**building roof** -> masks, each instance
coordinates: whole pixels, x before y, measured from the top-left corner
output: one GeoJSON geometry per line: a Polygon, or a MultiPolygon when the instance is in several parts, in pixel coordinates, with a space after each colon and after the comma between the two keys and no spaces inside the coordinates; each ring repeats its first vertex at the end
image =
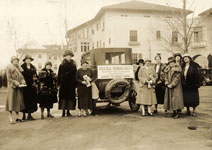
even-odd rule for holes
{"type": "Polygon", "coordinates": [[[21,49],[34,49],[45,50],[46,48],[40,44],[38,44],[40,43],[35,40],[32,40],[30,41],[20,48],[21,49]]]}
{"type": "MultiPolygon", "coordinates": [[[[93,19],[90,20],[68,31],[67,34],[71,32],[73,32],[80,28],[88,25],[92,23],[97,19],[102,16],[105,12],[105,11],[110,10],[122,10],[139,11],[152,11],[169,12],[180,12],[183,10],[180,8],[171,7],[167,6],[161,5],[149,3],[133,0],[134,1],[130,1],[116,4],[103,7],[100,10],[93,19]]],[[[193,12],[189,10],[186,10],[187,15],[193,12]]]]}
{"type": "Polygon", "coordinates": [[[210,8],[206,10],[199,14],[199,16],[204,16],[211,15],[212,17],[212,8],[210,8]]]}

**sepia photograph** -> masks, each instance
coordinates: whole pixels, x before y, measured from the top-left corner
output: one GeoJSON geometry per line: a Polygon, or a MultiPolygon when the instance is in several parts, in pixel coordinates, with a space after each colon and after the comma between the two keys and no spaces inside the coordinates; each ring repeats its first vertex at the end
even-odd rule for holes
{"type": "Polygon", "coordinates": [[[212,150],[212,0],[0,0],[0,150],[212,150]]]}

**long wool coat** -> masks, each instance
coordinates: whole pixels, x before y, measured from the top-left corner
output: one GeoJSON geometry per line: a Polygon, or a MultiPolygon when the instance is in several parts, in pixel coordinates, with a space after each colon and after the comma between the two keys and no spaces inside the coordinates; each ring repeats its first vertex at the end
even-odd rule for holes
{"type": "Polygon", "coordinates": [[[76,88],[76,82],[75,78],[77,69],[74,61],[72,59],[69,63],[65,58],[59,67],[58,74],[58,83],[60,87],[59,92],[59,109],[63,109],[74,110],[76,106],[76,96],[75,92],[76,88]]]}
{"type": "Polygon", "coordinates": [[[13,65],[9,65],[7,68],[7,72],[8,88],[8,92],[6,104],[6,111],[14,111],[19,112],[24,109],[24,101],[23,97],[22,88],[20,88],[14,83],[17,82],[20,84],[26,84],[23,76],[20,71],[21,71],[21,68],[19,66],[17,69],[17,67],[13,65]]]}
{"type": "Polygon", "coordinates": [[[22,111],[25,113],[32,113],[36,111],[37,111],[37,80],[38,78],[35,66],[34,67],[31,63],[30,65],[30,69],[27,68],[26,63],[22,64],[21,67],[22,67],[24,71],[22,73],[26,82],[27,87],[23,88],[23,92],[24,98],[25,109],[22,111]]]}
{"type": "Polygon", "coordinates": [[[182,77],[183,93],[184,105],[187,107],[195,107],[199,105],[199,94],[198,89],[200,86],[200,76],[197,69],[201,67],[196,63],[192,61],[191,60],[187,73],[187,77],[185,78],[184,74],[185,68],[185,64],[186,63],[182,64],[182,77]]]}
{"type": "Polygon", "coordinates": [[[78,99],[78,108],[81,109],[92,109],[92,90],[91,86],[89,87],[85,86],[87,85],[82,84],[82,81],[84,81],[83,75],[84,76],[86,75],[91,78],[91,82],[93,79],[93,73],[91,69],[84,70],[80,68],[77,72],[76,77],[77,83],[78,99]]]}
{"type": "Polygon", "coordinates": [[[136,101],[137,104],[148,105],[152,105],[157,104],[155,92],[154,85],[156,80],[156,76],[157,76],[153,68],[154,67],[149,67],[148,69],[145,65],[144,67],[141,67],[138,74],[139,82],[139,96],[136,101]],[[148,81],[151,80],[153,81],[153,85],[151,85],[151,88],[148,88],[148,84],[145,82],[148,81]]]}
{"type": "Polygon", "coordinates": [[[57,93],[56,80],[56,76],[53,71],[53,70],[50,69],[49,71],[45,68],[43,68],[39,74],[39,97],[38,95],[39,103],[41,108],[51,108],[53,107],[53,103],[56,103],[57,101],[57,93]]]}
{"type": "MultiPolygon", "coordinates": [[[[164,75],[164,70],[165,66],[164,64],[160,64],[159,67],[159,69],[157,73],[156,84],[155,89],[157,101],[157,104],[164,104],[165,87],[165,82],[164,84],[165,80],[164,75]],[[157,85],[158,81],[162,82],[159,84],[158,83],[157,85]]],[[[155,63],[154,67],[155,73],[156,71],[156,66],[157,66],[155,63]]]]}
{"type": "Polygon", "coordinates": [[[173,111],[174,110],[183,109],[184,106],[183,101],[182,89],[181,80],[181,73],[182,71],[181,66],[180,66],[176,64],[174,67],[167,66],[165,69],[165,86],[170,85],[173,87],[171,88],[166,87],[165,96],[164,105],[164,109],[167,110],[173,111]]]}

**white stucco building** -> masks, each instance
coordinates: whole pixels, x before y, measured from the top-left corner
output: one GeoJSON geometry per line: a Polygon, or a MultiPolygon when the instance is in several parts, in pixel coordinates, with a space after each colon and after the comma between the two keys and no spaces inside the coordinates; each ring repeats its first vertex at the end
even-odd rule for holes
{"type": "Polygon", "coordinates": [[[22,47],[17,50],[17,53],[20,59],[20,61],[21,65],[26,54],[27,54],[31,55],[34,60],[33,59],[32,64],[36,67],[38,71],[42,69],[44,66],[46,61],[48,60],[52,62],[52,68],[55,72],[56,74],[58,71],[58,69],[61,62],[62,62],[64,50],[62,46],[60,45],[40,45],[37,41],[33,40],[31,40],[22,47]]]}
{"type": "MultiPolygon", "coordinates": [[[[79,64],[81,54],[86,51],[96,48],[123,47],[128,47],[132,48],[133,52],[132,58],[134,63],[139,59],[149,57],[153,60],[156,55],[159,54],[162,56],[162,61],[167,63],[167,58],[172,55],[173,52],[176,52],[176,46],[183,44],[175,31],[168,26],[166,20],[174,19],[178,15],[179,17],[182,12],[182,9],[169,7],[160,5],[152,4],[139,1],[128,1],[130,2],[121,3],[113,5],[103,7],[99,11],[94,18],[68,31],[66,35],[68,42],[69,49],[73,50],[76,55],[79,64]]],[[[187,14],[191,13],[191,11],[186,11],[187,14]]]]}

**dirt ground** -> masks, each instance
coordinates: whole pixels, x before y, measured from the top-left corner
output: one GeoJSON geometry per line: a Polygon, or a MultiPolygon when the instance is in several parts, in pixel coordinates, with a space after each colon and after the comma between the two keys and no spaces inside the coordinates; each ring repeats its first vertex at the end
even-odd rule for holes
{"type": "MultiPolygon", "coordinates": [[[[67,118],[61,118],[61,112],[57,110],[57,105],[54,106],[53,115],[57,116],[53,119],[48,119],[40,120],[40,110],[32,115],[37,119],[34,121],[27,121],[23,123],[19,123],[12,125],[8,123],[7,114],[0,106],[0,150],[8,150],[12,149],[19,150],[69,150],[67,149],[76,150],[180,150],[212,150],[212,86],[210,86],[200,88],[201,103],[197,110],[198,113],[196,117],[183,116],[179,119],[173,119],[165,116],[161,105],[158,114],[153,117],[141,117],[141,112],[134,113],[130,112],[128,104],[125,103],[119,107],[113,107],[107,108],[102,106],[97,109],[98,116],[81,117],[77,117],[77,111],[72,112],[73,117],[67,118]],[[187,128],[190,126],[195,126],[197,130],[191,130],[187,128]]],[[[5,90],[0,90],[0,105],[4,103],[3,100],[6,98],[6,94],[5,90]]]]}

